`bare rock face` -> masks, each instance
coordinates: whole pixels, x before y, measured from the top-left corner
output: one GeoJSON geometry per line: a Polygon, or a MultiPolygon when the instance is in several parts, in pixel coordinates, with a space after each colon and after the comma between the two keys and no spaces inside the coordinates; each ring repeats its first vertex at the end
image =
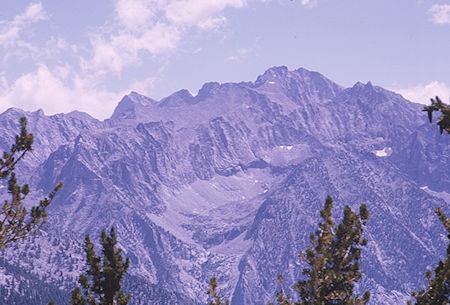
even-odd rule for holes
{"type": "Polygon", "coordinates": [[[410,291],[419,289],[425,282],[424,271],[444,255],[446,243],[443,229],[433,211],[438,206],[448,213],[450,200],[450,166],[449,137],[439,135],[435,125],[429,124],[419,105],[411,103],[394,93],[368,83],[345,89],[316,72],[300,69],[291,72],[285,67],[273,67],[260,76],[255,82],[218,84],[207,82],[195,97],[184,89],[158,102],[134,92],[124,97],[110,119],[101,122],[79,112],[45,117],[42,111],[30,113],[13,108],[0,115],[0,148],[6,150],[13,139],[19,116],[27,115],[30,130],[36,137],[34,150],[19,169],[36,190],[35,198],[52,189],[58,180],[65,183],[49,210],[49,222],[44,233],[4,251],[0,271],[7,280],[0,282],[1,288],[19,297],[18,283],[40,278],[48,285],[70,291],[84,265],[82,243],[87,232],[94,241],[102,228],[115,226],[121,246],[132,261],[126,286],[133,295],[133,304],[205,304],[208,279],[213,276],[218,277],[221,292],[237,305],[264,304],[273,299],[278,288],[277,274],[282,274],[289,286],[299,280],[303,266],[297,254],[308,246],[308,235],[315,230],[326,195],[330,194],[336,202],[335,215],[339,219],[346,203],[356,210],[361,203],[366,203],[371,214],[365,234],[370,243],[363,251],[361,265],[364,277],[358,289],[372,291],[372,304],[400,303],[407,299],[410,291]],[[18,268],[25,273],[15,280],[10,268],[18,268]]]}

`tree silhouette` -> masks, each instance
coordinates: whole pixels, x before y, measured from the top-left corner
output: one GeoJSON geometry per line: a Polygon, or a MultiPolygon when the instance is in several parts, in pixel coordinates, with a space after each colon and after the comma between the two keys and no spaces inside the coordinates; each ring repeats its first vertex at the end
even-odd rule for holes
{"type": "Polygon", "coordinates": [[[213,299],[210,301],[210,305],[229,305],[229,300],[227,300],[223,303],[220,296],[217,294],[216,290],[218,285],[217,281],[215,277],[212,277],[210,280],[209,288],[207,292],[207,294],[213,299]]]}
{"type": "Polygon", "coordinates": [[[293,287],[300,297],[299,301],[294,302],[291,296],[286,294],[283,289],[283,280],[280,275],[279,278],[282,288],[277,294],[277,301],[279,305],[306,305],[339,304],[366,304],[371,294],[366,291],[361,298],[353,295],[354,284],[362,277],[360,270],[359,260],[361,255],[362,247],[366,245],[367,241],[361,238],[363,228],[369,215],[367,208],[363,203],[360,207],[360,213],[356,214],[347,206],[345,207],[343,221],[335,228],[332,214],[333,200],[329,195],[326,199],[324,208],[319,212],[322,219],[318,230],[310,235],[311,246],[304,252],[299,253],[299,257],[309,265],[302,273],[307,278],[298,281],[293,287]]]}
{"type": "Polygon", "coordinates": [[[89,235],[86,235],[84,248],[88,267],[86,274],[81,274],[79,278],[79,283],[84,291],[77,287],[71,292],[71,305],[115,305],[127,305],[131,298],[130,294],[125,295],[121,288],[121,283],[129,266],[129,258],[127,257],[125,261],[122,261],[121,249],[116,247],[117,241],[114,229],[113,226],[108,237],[104,229],[100,236],[102,248],[103,259],[95,254],[94,244],[90,240],[89,235]]]}
{"type": "Polygon", "coordinates": [[[29,214],[24,205],[24,201],[29,193],[30,189],[28,184],[20,185],[18,184],[15,170],[15,166],[24,158],[27,153],[31,151],[34,138],[26,129],[27,121],[25,117],[20,118],[21,133],[15,137],[15,142],[12,146],[9,152],[4,152],[0,160],[0,180],[8,180],[7,189],[10,196],[10,200],[5,200],[0,210],[0,250],[11,243],[24,238],[31,234],[37,233],[41,227],[47,220],[47,216],[46,209],[53,199],[57,191],[64,185],[60,181],[51,193],[47,197],[40,201],[38,205],[33,207],[29,214]]]}
{"type": "Polygon", "coordinates": [[[439,111],[442,113],[441,114],[438,119],[437,125],[438,125],[440,129],[440,131],[441,135],[445,129],[449,135],[450,133],[450,106],[442,102],[438,96],[436,96],[435,99],[431,99],[431,105],[429,106],[425,106],[423,110],[428,112],[428,118],[431,124],[432,120],[432,113],[435,111],[439,111]]]}
{"type": "MultiPolygon", "coordinates": [[[[415,299],[417,305],[445,305],[450,304],[450,218],[447,218],[445,214],[437,207],[436,213],[443,224],[447,232],[447,236],[449,243],[447,249],[447,254],[444,261],[439,261],[438,265],[434,269],[434,278],[430,269],[425,272],[428,282],[427,289],[412,293],[412,295],[415,299]]],[[[409,300],[407,304],[412,304],[409,300]]]]}

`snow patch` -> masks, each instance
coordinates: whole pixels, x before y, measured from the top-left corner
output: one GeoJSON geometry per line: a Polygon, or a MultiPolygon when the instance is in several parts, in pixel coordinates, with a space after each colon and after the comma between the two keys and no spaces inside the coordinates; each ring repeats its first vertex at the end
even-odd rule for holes
{"type": "Polygon", "coordinates": [[[284,145],[278,147],[282,148],[280,149],[285,149],[290,150],[294,147],[292,146],[282,146],[284,145]]]}
{"type": "Polygon", "coordinates": [[[276,83],[273,81],[267,81],[269,82],[267,83],[272,85],[276,83]]]}
{"type": "Polygon", "coordinates": [[[273,148],[269,155],[263,160],[268,163],[275,166],[284,166],[302,163],[301,162],[305,159],[311,156],[312,154],[307,144],[296,144],[294,145],[284,145],[278,146],[273,148]]]}
{"type": "Polygon", "coordinates": [[[390,147],[386,147],[381,150],[376,150],[372,152],[378,157],[386,157],[391,155],[392,153],[392,148],[390,147]]]}

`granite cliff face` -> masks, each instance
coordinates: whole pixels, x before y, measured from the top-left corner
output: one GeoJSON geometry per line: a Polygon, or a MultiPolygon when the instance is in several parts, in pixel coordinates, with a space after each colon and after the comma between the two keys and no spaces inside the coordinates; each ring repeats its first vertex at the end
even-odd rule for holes
{"type": "Polygon", "coordinates": [[[24,275],[11,284],[13,276],[7,271],[17,267],[65,290],[70,290],[84,264],[81,243],[86,232],[96,237],[100,229],[115,225],[121,245],[131,260],[130,276],[127,280],[135,304],[205,304],[208,278],[216,275],[221,285],[221,292],[230,297],[232,304],[266,304],[278,290],[277,274],[282,273],[289,286],[301,276],[302,263],[297,254],[308,246],[308,234],[315,230],[326,195],[330,194],[336,202],[335,215],[339,218],[346,203],[355,209],[364,201],[371,213],[366,232],[369,244],[363,251],[361,267],[365,275],[359,289],[369,289],[373,295],[371,304],[400,303],[414,290],[424,285],[424,272],[427,266],[433,266],[445,251],[446,241],[443,229],[433,211],[438,206],[447,212],[450,200],[450,167],[449,136],[440,136],[436,126],[428,123],[420,105],[414,104],[394,93],[368,83],[344,89],[318,73],[302,69],[290,71],[285,67],[273,67],[252,82],[204,85],[195,97],[184,89],[158,102],[133,92],[123,98],[110,119],[100,122],[86,114],[76,112],[46,117],[41,111],[30,113],[12,108],[0,115],[0,148],[5,150],[12,141],[19,117],[25,114],[36,139],[34,150],[20,169],[38,191],[33,196],[48,192],[58,180],[66,184],[49,210],[49,222],[43,234],[11,248],[2,254],[4,281],[0,283],[6,290],[17,292],[17,282],[28,281],[24,275]]]}

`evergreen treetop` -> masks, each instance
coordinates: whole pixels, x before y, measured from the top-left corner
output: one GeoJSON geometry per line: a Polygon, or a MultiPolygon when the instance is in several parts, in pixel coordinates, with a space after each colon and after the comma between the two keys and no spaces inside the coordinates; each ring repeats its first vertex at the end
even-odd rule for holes
{"type": "MultiPolygon", "coordinates": [[[[306,278],[298,281],[293,288],[299,295],[300,299],[296,302],[281,289],[277,294],[277,301],[279,305],[312,305],[335,304],[366,304],[371,294],[366,291],[362,297],[354,296],[354,285],[362,276],[359,263],[362,247],[368,243],[362,238],[363,228],[369,215],[366,205],[361,204],[359,214],[354,213],[348,206],[345,207],[343,221],[335,228],[332,214],[333,202],[332,198],[328,196],[320,213],[322,220],[319,224],[319,229],[310,235],[311,246],[304,252],[299,253],[299,257],[309,265],[302,273],[306,278]]],[[[279,280],[283,287],[282,276],[279,275],[279,280]]]]}
{"type": "Polygon", "coordinates": [[[79,278],[79,283],[82,289],[76,287],[71,294],[71,305],[127,305],[131,298],[130,294],[125,295],[121,288],[121,283],[129,266],[129,260],[128,256],[123,262],[120,248],[116,248],[117,241],[114,229],[112,226],[109,237],[103,229],[100,237],[101,241],[103,258],[95,254],[94,245],[87,234],[85,238],[85,250],[88,269],[85,274],[81,274],[79,278]]]}
{"type": "Polygon", "coordinates": [[[442,102],[438,96],[436,96],[435,99],[431,99],[431,105],[429,106],[425,106],[423,110],[428,112],[428,118],[431,124],[432,120],[432,113],[435,111],[439,111],[442,113],[441,114],[438,119],[437,125],[438,125],[440,129],[440,131],[441,135],[445,129],[449,135],[450,133],[450,105],[446,105],[446,104],[442,102]]]}
{"type": "Polygon", "coordinates": [[[24,158],[26,154],[32,150],[32,146],[34,139],[32,134],[28,132],[26,127],[27,121],[25,117],[20,118],[20,134],[15,136],[15,142],[12,146],[9,152],[4,152],[0,160],[0,180],[8,180],[7,189],[10,196],[10,200],[5,200],[0,208],[0,250],[9,244],[15,242],[39,231],[41,227],[47,220],[47,216],[46,209],[52,201],[57,192],[63,185],[60,181],[51,193],[36,206],[32,207],[30,214],[24,206],[24,201],[29,193],[30,189],[28,184],[20,185],[18,184],[15,170],[15,166],[24,158]]]}
{"type": "Polygon", "coordinates": [[[209,304],[212,305],[228,305],[230,304],[229,300],[227,300],[224,302],[222,302],[221,298],[217,293],[216,288],[217,290],[218,285],[217,281],[215,277],[213,277],[210,279],[209,288],[207,292],[207,293],[212,299],[209,304]]]}
{"type": "MultiPolygon", "coordinates": [[[[434,269],[434,278],[431,271],[427,270],[425,273],[428,281],[428,285],[426,290],[421,290],[417,292],[413,292],[412,295],[415,299],[415,304],[422,305],[445,305],[450,304],[450,218],[447,218],[441,209],[437,208],[436,213],[443,224],[447,232],[448,244],[445,261],[439,261],[438,265],[434,269]]],[[[412,304],[409,300],[408,304],[412,304]]]]}

